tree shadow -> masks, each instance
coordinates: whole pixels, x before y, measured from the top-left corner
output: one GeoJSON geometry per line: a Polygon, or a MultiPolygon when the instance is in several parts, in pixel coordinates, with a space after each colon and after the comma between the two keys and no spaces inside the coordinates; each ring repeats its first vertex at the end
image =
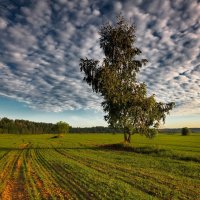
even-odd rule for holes
{"type": "Polygon", "coordinates": [[[99,146],[99,149],[104,150],[116,151],[131,152],[135,153],[148,155],[156,157],[170,158],[171,159],[183,161],[187,161],[200,162],[200,157],[187,155],[182,154],[174,152],[168,149],[164,149],[150,146],[136,147],[131,146],[123,143],[116,143],[118,144],[113,144],[103,145],[99,146]]]}
{"type": "Polygon", "coordinates": [[[143,147],[134,147],[127,144],[119,143],[115,144],[111,144],[103,145],[99,146],[100,149],[110,150],[121,151],[132,152],[144,154],[153,154],[166,153],[167,151],[167,150],[154,147],[145,146],[143,147]]]}
{"type": "Polygon", "coordinates": [[[82,150],[91,149],[95,149],[97,148],[89,147],[27,147],[23,148],[13,147],[9,148],[11,147],[2,147],[1,149],[0,147],[0,151],[10,151],[17,150],[21,151],[26,149],[27,150],[38,150],[36,149],[41,150],[43,150],[48,149],[46,150],[51,149],[58,149],[73,150],[82,150]]]}
{"type": "Polygon", "coordinates": [[[16,147],[7,148],[5,147],[0,147],[0,151],[15,151],[34,150],[47,150],[52,149],[56,150],[57,149],[81,151],[88,150],[103,151],[110,152],[108,151],[114,152],[112,151],[130,152],[147,155],[151,156],[156,157],[168,158],[176,160],[187,161],[200,162],[200,157],[198,156],[187,155],[175,152],[169,149],[164,149],[151,146],[135,147],[132,146],[128,144],[120,143],[116,143],[114,144],[99,145],[93,146],[86,146],[82,145],[77,147],[57,147],[53,146],[49,147],[35,147],[31,145],[29,146],[25,146],[24,148],[16,147]]]}

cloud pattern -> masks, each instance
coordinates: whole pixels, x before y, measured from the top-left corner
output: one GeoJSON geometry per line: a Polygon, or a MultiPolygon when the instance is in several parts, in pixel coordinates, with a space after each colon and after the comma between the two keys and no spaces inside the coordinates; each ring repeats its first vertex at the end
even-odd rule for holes
{"type": "Polygon", "coordinates": [[[148,88],[149,94],[155,93],[158,99],[164,101],[175,101],[177,105],[174,114],[200,114],[200,20],[200,5],[199,1],[193,0],[189,1],[185,0],[166,1],[156,0],[151,1],[145,0],[138,0],[134,1],[128,0],[121,1],[99,0],[94,1],[84,0],[79,1],[59,0],[21,0],[17,1],[9,0],[1,0],[0,6],[0,95],[9,97],[25,103],[31,108],[57,112],[66,110],[81,109],[90,109],[101,110],[101,97],[93,93],[89,87],[81,81],[83,77],[79,69],[79,59],[86,56],[90,58],[101,59],[103,55],[98,42],[98,27],[107,19],[113,21],[116,15],[121,12],[125,17],[136,24],[137,30],[137,39],[136,44],[143,52],[143,56],[149,60],[148,65],[143,68],[138,78],[142,81],[146,82],[148,88]]]}

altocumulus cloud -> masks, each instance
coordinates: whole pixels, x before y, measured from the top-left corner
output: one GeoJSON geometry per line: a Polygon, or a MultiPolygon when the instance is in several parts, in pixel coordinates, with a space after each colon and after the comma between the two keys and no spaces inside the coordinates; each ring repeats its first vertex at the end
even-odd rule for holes
{"type": "Polygon", "coordinates": [[[175,101],[177,105],[175,112],[178,114],[196,114],[200,113],[200,80],[199,76],[200,68],[200,42],[199,38],[200,34],[200,2],[193,0],[189,1],[179,0],[171,1],[151,0],[121,1],[99,0],[95,1],[83,0],[76,0],[72,1],[64,0],[28,0],[10,1],[1,0],[0,6],[0,95],[10,97],[26,103],[32,108],[50,111],[61,111],[71,109],[87,108],[99,110],[100,108],[101,97],[92,93],[90,88],[86,84],[82,82],[82,76],[79,70],[79,59],[86,56],[90,58],[101,59],[103,55],[99,48],[98,37],[98,28],[105,19],[114,20],[116,15],[121,12],[125,17],[135,23],[137,30],[137,46],[143,51],[143,55],[149,60],[149,64],[142,69],[138,79],[147,83],[149,94],[155,93],[158,99],[164,101],[175,101]]]}

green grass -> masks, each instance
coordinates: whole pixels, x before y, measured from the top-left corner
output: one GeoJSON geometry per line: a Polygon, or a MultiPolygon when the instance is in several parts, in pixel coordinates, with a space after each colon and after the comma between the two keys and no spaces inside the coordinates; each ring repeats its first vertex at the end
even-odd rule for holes
{"type": "Polygon", "coordinates": [[[135,200],[144,199],[175,199],[196,200],[200,199],[200,134],[194,134],[189,136],[171,135],[163,134],[158,136],[153,139],[148,139],[138,135],[133,135],[131,145],[125,145],[121,143],[123,139],[123,135],[118,134],[114,135],[108,134],[69,134],[59,138],[53,138],[52,135],[6,135],[0,134],[0,199],[60,199],[137,199],[135,200]]]}

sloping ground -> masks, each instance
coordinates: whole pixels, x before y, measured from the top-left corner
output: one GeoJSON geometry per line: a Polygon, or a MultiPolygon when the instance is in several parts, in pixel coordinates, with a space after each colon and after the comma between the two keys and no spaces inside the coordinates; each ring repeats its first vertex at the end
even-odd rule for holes
{"type": "Polygon", "coordinates": [[[53,139],[50,135],[25,136],[21,137],[14,135],[6,136],[0,135],[0,199],[4,200],[49,199],[135,199],[175,199],[196,200],[200,199],[200,136],[189,136],[186,138],[165,135],[159,137],[152,142],[140,136],[133,136],[137,144],[133,142],[132,147],[124,147],[120,144],[116,145],[109,145],[112,143],[119,143],[122,139],[122,135],[67,135],[62,138],[53,139]],[[17,137],[11,141],[12,137],[17,137]],[[155,145],[159,142],[159,146],[155,145]]]}

